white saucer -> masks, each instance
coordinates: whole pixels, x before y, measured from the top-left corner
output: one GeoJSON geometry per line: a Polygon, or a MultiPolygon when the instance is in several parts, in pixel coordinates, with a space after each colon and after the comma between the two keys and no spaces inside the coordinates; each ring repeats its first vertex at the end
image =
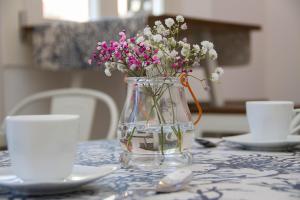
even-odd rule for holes
{"type": "Polygon", "coordinates": [[[248,134],[236,136],[226,137],[222,138],[226,141],[232,143],[237,144],[249,149],[257,149],[276,150],[289,149],[296,146],[296,145],[300,145],[300,136],[298,135],[289,135],[285,140],[275,141],[254,141],[251,136],[249,132],[248,134]]]}
{"type": "Polygon", "coordinates": [[[70,192],[84,185],[92,182],[109,174],[118,169],[119,169],[118,165],[105,165],[98,167],[87,166],[75,165],[72,174],[67,178],[63,180],[54,181],[48,182],[38,182],[24,181],[14,175],[10,167],[4,167],[0,168],[0,187],[6,188],[16,193],[29,195],[53,194],[70,192]]]}

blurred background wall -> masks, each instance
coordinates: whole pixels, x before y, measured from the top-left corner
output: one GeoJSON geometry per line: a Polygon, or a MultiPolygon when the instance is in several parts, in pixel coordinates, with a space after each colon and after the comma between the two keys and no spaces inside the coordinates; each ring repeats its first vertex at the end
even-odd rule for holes
{"type": "Polygon", "coordinates": [[[226,20],[244,23],[249,23],[260,24],[262,27],[262,31],[252,33],[252,55],[251,62],[245,66],[226,68],[226,75],[222,81],[222,90],[224,99],[250,99],[265,98],[277,100],[291,100],[300,103],[300,91],[296,89],[300,84],[300,59],[299,55],[300,49],[300,1],[296,0],[245,0],[241,1],[237,0],[214,0],[198,1],[188,0],[184,1],[177,0],[173,1],[166,1],[166,7],[167,13],[182,13],[189,16],[220,20],[226,20]]]}
{"type": "MultiPolygon", "coordinates": [[[[222,94],[225,100],[254,99],[290,100],[300,104],[300,92],[298,88],[300,84],[300,4],[300,0],[181,0],[164,0],[164,9],[166,13],[181,14],[188,16],[245,23],[258,24],[262,26],[262,31],[252,33],[251,49],[252,57],[249,65],[241,66],[227,67],[225,76],[222,81],[222,94]]],[[[30,44],[21,40],[19,21],[19,11],[26,11],[30,23],[38,23],[41,16],[38,0],[0,0],[0,99],[0,120],[4,117],[5,113],[17,102],[24,97],[39,91],[69,86],[70,73],[43,71],[32,68],[33,64],[30,44]]],[[[96,74],[92,72],[84,72],[83,86],[103,90],[113,96],[121,109],[125,92],[121,77],[115,74],[110,80],[101,74],[96,74]],[[111,87],[112,84],[118,85],[118,88],[111,87]]],[[[102,14],[106,16],[117,16],[117,0],[103,0],[102,14]]]]}

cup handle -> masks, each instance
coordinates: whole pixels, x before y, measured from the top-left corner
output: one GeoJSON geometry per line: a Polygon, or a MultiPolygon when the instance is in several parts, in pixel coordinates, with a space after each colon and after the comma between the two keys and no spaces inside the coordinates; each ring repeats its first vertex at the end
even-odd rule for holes
{"type": "Polygon", "coordinates": [[[299,113],[300,113],[300,109],[294,109],[295,116],[294,117],[292,120],[291,124],[290,128],[291,126],[291,130],[290,134],[296,134],[299,130],[300,132],[300,114],[296,114],[299,113]]]}

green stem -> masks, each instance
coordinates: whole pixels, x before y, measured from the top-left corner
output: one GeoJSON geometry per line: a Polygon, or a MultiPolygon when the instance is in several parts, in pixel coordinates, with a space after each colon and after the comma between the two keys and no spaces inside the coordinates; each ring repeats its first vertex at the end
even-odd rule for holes
{"type": "Polygon", "coordinates": [[[136,128],[135,126],[129,135],[127,139],[127,144],[126,145],[128,150],[129,150],[129,146],[131,142],[133,135],[136,129],[136,128]]]}
{"type": "MultiPolygon", "coordinates": [[[[171,101],[172,112],[173,124],[175,124],[175,114],[173,102],[173,98],[170,90],[170,86],[168,85],[167,84],[167,88],[163,89],[165,82],[156,92],[152,91],[152,89],[151,87],[147,88],[147,89],[151,95],[153,100],[153,105],[151,108],[151,113],[155,108],[158,118],[159,122],[161,126],[161,134],[159,138],[160,138],[160,145],[162,154],[164,155],[164,134],[163,125],[161,125],[166,123],[166,122],[158,106],[158,102],[166,90],[168,90],[168,91],[171,101]]],[[[179,149],[180,153],[182,150],[182,132],[180,129],[179,124],[178,126],[178,130],[173,126],[171,126],[172,129],[177,138],[177,145],[179,149]]]]}
{"type": "Polygon", "coordinates": [[[164,133],[163,129],[162,120],[165,124],[165,121],[162,114],[160,112],[157,106],[157,102],[154,95],[153,97],[152,95],[154,106],[155,104],[155,109],[157,113],[158,118],[161,128],[160,142],[161,150],[162,155],[164,155],[164,133]]]}
{"type": "MultiPolygon", "coordinates": [[[[178,124],[178,132],[174,126],[171,127],[177,138],[177,145],[179,149],[180,153],[182,150],[182,130],[181,132],[180,127],[178,124]]],[[[173,120],[173,124],[175,124],[175,113],[174,109],[173,100],[170,89],[170,87],[168,87],[168,90],[171,101],[172,113],[173,120]]]]}
{"type": "Polygon", "coordinates": [[[168,87],[168,91],[170,98],[171,102],[169,103],[171,103],[172,111],[172,116],[173,120],[172,118],[173,125],[175,122],[175,114],[174,110],[173,99],[171,93],[169,85],[168,87]]]}
{"type": "Polygon", "coordinates": [[[162,155],[164,155],[164,135],[163,126],[161,126],[161,133],[160,142],[162,155]]]}

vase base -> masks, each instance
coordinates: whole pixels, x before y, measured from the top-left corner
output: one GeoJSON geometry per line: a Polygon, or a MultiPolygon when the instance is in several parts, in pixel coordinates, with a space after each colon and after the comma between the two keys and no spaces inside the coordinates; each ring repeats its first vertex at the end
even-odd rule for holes
{"type": "Polygon", "coordinates": [[[122,167],[127,168],[132,168],[144,170],[164,169],[177,168],[184,167],[192,164],[192,155],[188,152],[169,154],[161,155],[163,154],[137,154],[126,152],[124,152],[120,154],[120,160],[122,167]]]}

